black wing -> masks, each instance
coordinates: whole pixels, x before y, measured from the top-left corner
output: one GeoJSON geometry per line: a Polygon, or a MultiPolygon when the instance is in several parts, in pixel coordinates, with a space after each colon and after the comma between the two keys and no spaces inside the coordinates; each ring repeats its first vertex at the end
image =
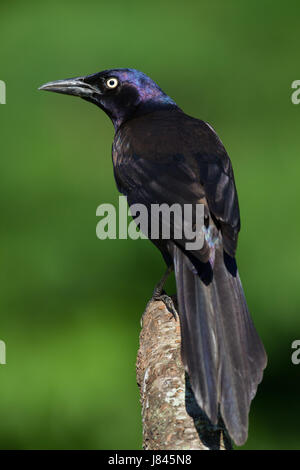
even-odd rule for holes
{"type": "Polygon", "coordinates": [[[223,145],[211,127],[204,122],[190,117],[179,111],[158,111],[132,120],[122,126],[115,138],[113,146],[113,157],[115,177],[119,191],[127,196],[131,203],[141,203],[196,204],[200,202],[205,204],[213,220],[222,233],[224,250],[233,257],[236,250],[240,221],[238,201],[231,163],[223,145]]]}

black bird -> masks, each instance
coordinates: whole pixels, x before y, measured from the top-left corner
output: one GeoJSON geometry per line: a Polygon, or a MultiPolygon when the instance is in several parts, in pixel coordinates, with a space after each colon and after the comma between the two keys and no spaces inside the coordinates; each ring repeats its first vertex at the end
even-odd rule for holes
{"type": "MultiPolygon", "coordinates": [[[[213,423],[217,424],[219,411],[229,433],[236,444],[241,445],[247,440],[249,407],[261,380],[267,360],[263,345],[257,333],[249,313],[235,261],[240,221],[238,199],[231,162],[223,145],[212,127],[203,121],[186,115],[148,76],[134,69],[113,69],[87,76],[50,82],[39,89],[78,96],[97,105],[109,116],[113,123],[115,130],[112,152],[115,179],[119,191],[127,196],[128,204],[141,203],[150,208],[153,203],[182,204],[204,204],[205,210],[205,241],[202,249],[191,251],[185,249],[185,240],[152,240],[160,250],[168,266],[168,274],[174,266],[182,336],[182,356],[197,402],[213,423]]],[[[161,294],[162,282],[155,292],[161,294]]]]}

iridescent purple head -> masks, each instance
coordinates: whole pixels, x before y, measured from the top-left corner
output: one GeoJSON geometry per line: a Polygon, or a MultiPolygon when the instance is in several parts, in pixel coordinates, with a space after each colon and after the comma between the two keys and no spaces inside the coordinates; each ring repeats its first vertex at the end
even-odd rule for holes
{"type": "Polygon", "coordinates": [[[78,96],[97,105],[106,112],[113,122],[116,129],[125,121],[137,115],[146,113],[157,109],[177,107],[175,102],[161,90],[157,84],[146,75],[138,70],[132,69],[119,68],[117,69],[106,70],[92,75],[47,83],[38,89],[78,96]]]}

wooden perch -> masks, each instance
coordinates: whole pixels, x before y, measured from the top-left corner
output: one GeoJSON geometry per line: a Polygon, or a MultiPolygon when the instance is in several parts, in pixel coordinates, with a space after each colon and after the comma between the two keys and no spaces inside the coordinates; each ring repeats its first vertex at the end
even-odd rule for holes
{"type": "Polygon", "coordinates": [[[137,358],[137,380],[140,391],[142,410],[143,434],[143,449],[148,450],[185,450],[232,449],[231,442],[221,420],[217,426],[213,426],[196,402],[181,360],[180,322],[174,318],[161,301],[153,301],[148,304],[142,320],[142,329],[140,335],[140,346],[137,358]]]}

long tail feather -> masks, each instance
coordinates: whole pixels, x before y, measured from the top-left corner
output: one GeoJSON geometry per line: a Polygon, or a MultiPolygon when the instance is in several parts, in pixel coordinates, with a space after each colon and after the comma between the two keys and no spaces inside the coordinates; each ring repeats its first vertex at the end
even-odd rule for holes
{"type": "Polygon", "coordinates": [[[174,247],[174,261],[178,300],[182,334],[182,356],[185,367],[188,373],[194,394],[199,405],[205,412],[213,423],[217,424],[219,408],[229,434],[237,445],[241,445],[246,441],[248,433],[248,417],[251,401],[255,396],[258,385],[261,381],[263,372],[267,361],[263,345],[256,331],[248,310],[238,272],[223,257],[223,253],[220,249],[216,251],[213,272],[211,279],[204,282],[196,272],[190,261],[180,248],[174,247]]]}

